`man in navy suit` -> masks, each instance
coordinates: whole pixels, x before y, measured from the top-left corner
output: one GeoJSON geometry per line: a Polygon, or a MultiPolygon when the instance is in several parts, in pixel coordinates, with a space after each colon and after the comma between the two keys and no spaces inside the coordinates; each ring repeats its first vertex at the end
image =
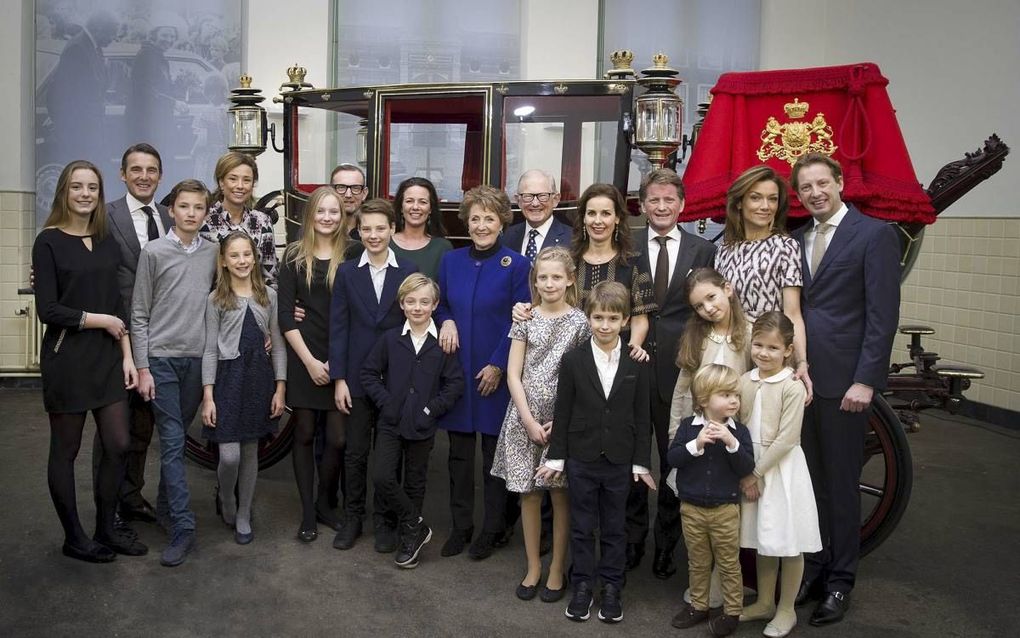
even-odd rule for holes
{"type": "Polygon", "coordinates": [[[524,255],[533,262],[539,251],[544,247],[560,245],[569,248],[572,235],[571,228],[555,219],[553,212],[560,199],[556,186],[556,180],[552,175],[543,171],[533,169],[524,172],[519,179],[515,201],[521,209],[526,221],[511,226],[504,235],[503,242],[507,247],[524,255]]]}
{"type": "Polygon", "coordinates": [[[808,364],[813,365],[814,399],[805,411],[802,441],[814,487],[822,538],[823,551],[806,556],[804,577],[797,603],[821,596],[821,601],[810,618],[811,625],[823,625],[841,621],[849,604],[849,594],[854,585],[859,555],[860,521],[859,481],[864,457],[864,446],[872,397],[886,385],[892,343],[897,327],[900,292],[899,242],[891,225],[869,217],[842,201],[843,179],[840,164],[826,155],[811,153],[800,158],[792,169],[791,182],[800,200],[813,219],[795,234],[801,245],[804,279],[802,302],[806,331],[808,364]]]}
{"type": "MultiPolygon", "coordinates": [[[[151,240],[165,236],[172,224],[167,208],[155,202],[155,193],[162,176],[161,158],[157,150],[147,143],[139,143],[128,148],[122,156],[121,177],[127,189],[125,197],[106,203],[110,232],[119,246],[122,258],[118,273],[118,282],[125,307],[125,316],[130,317],[132,297],[137,265],[142,248],[151,240]]],[[[119,495],[119,515],[126,520],[156,522],[155,510],[142,494],[147,450],[152,438],[154,420],[151,404],[136,392],[130,392],[131,415],[129,448],[126,457],[126,471],[119,495]]],[[[96,468],[102,456],[102,447],[97,434],[93,449],[93,461],[96,468]]],[[[148,368],[141,373],[148,375],[148,368]]]]}
{"type": "MultiPolygon", "coordinates": [[[[664,168],[650,172],[640,184],[639,198],[649,225],[633,232],[633,246],[638,252],[639,267],[652,275],[658,310],[650,316],[649,334],[644,344],[650,355],[651,384],[650,411],[659,458],[660,478],[657,496],[658,505],[654,528],[655,550],[652,572],[659,579],[669,578],[676,570],[673,561],[674,550],[680,538],[679,501],[673,491],[665,486],[664,481],[669,469],[666,456],[670,442],[668,438],[670,406],[679,371],[675,363],[680,340],[692,308],[685,297],[686,277],[694,269],[713,266],[716,249],[713,243],[679,228],[677,220],[684,207],[684,189],[681,179],[674,171],[664,168]]],[[[648,491],[644,483],[636,482],[632,486],[627,505],[627,567],[632,570],[640,563],[649,526],[648,491]]]]}

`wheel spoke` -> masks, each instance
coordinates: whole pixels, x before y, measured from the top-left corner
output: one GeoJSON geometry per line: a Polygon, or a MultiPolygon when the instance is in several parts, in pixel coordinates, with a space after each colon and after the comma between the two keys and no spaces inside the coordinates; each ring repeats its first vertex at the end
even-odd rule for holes
{"type": "Polygon", "coordinates": [[[880,498],[884,497],[885,491],[884,487],[880,487],[861,483],[860,486],[860,491],[864,494],[875,497],[880,498]]]}

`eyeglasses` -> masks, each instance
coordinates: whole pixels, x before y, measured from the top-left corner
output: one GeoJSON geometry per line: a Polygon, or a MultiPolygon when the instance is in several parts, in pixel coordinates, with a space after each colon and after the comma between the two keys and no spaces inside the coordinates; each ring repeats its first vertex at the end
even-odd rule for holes
{"type": "Polygon", "coordinates": [[[333,189],[338,193],[342,194],[349,190],[353,195],[359,195],[366,190],[367,186],[361,185],[332,184],[333,189]]]}
{"type": "Polygon", "coordinates": [[[556,194],[551,192],[545,192],[541,193],[518,193],[517,196],[522,203],[529,204],[533,202],[536,198],[541,203],[547,203],[552,196],[556,194]]]}

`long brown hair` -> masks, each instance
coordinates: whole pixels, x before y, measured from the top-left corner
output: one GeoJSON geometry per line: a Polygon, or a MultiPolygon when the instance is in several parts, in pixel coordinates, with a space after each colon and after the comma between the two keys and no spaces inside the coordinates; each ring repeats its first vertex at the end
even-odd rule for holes
{"type": "Polygon", "coordinates": [[[529,274],[529,282],[533,305],[537,306],[541,304],[541,296],[537,287],[537,269],[540,262],[551,262],[560,263],[568,277],[573,279],[566,288],[564,300],[567,304],[573,307],[577,307],[579,295],[576,277],[576,264],[566,247],[555,246],[541,249],[529,274]]]}
{"type": "Polygon", "coordinates": [[[105,198],[102,175],[98,168],[88,160],[75,160],[66,165],[58,178],[50,213],[43,227],[64,228],[67,224],[71,215],[68,203],[68,198],[72,174],[75,170],[82,169],[92,171],[98,180],[99,186],[96,206],[90,216],[87,230],[89,234],[99,240],[105,239],[107,232],[107,217],[105,205],[105,198]]]}
{"type": "Polygon", "coordinates": [[[240,240],[244,240],[248,242],[252,250],[253,257],[255,262],[250,274],[253,298],[259,305],[269,308],[269,297],[262,272],[258,249],[253,239],[246,232],[239,230],[230,233],[220,241],[216,284],[213,294],[213,303],[221,309],[234,309],[238,307],[236,294],[231,287],[231,276],[226,267],[225,256],[230,243],[240,240]]]}
{"type": "Polygon", "coordinates": [[[346,231],[347,223],[340,198],[331,186],[322,186],[313,191],[304,208],[304,215],[302,223],[303,236],[287,246],[284,255],[284,263],[294,263],[298,272],[304,274],[307,287],[311,289],[314,270],[315,252],[314,219],[318,208],[326,197],[336,197],[341,216],[340,221],[330,238],[331,244],[331,251],[327,274],[328,287],[332,290],[335,274],[339,266],[343,261],[348,242],[348,237],[346,231]]]}
{"type": "Polygon", "coordinates": [[[613,184],[599,183],[594,183],[583,192],[578,202],[576,215],[574,220],[571,253],[576,263],[580,264],[584,254],[589,249],[590,241],[585,228],[584,219],[588,202],[595,197],[608,197],[613,203],[617,220],[616,231],[611,239],[612,245],[617,251],[617,259],[622,263],[627,263],[633,254],[631,234],[627,219],[627,210],[625,201],[617,188],[613,184]]]}
{"type": "Polygon", "coordinates": [[[762,182],[771,181],[777,186],[778,192],[777,210],[773,222],[771,234],[785,234],[785,228],[789,205],[789,187],[785,179],[767,165],[759,165],[750,168],[737,177],[727,191],[727,197],[726,216],[724,234],[724,244],[728,245],[747,240],[741,207],[743,198],[751,191],[753,187],[762,182]]]}
{"type": "MultiPolygon", "coordinates": [[[[693,309],[685,327],[677,358],[677,366],[693,375],[701,366],[705,341],[712,330],[712,323],[704,319],[693,309]]],[[[730,306],[729,326],[730,346],[735,352],[743,352],[746,347],[746,321],[740,303],[731,284],[731,293],[728,298],[730,306]]],[[[711,268],[698,268],[688,276],[686,281],[685,298],[689,304],[691,294],[697,285],[704,283],[723,289],[729,282],[717,271],[711,268]]]]}

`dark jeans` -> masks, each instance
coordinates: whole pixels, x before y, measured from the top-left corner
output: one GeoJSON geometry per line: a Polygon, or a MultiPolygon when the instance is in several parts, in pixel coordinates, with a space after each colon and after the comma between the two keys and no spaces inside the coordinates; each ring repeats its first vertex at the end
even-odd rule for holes
{"type": "Polygon", "coordinates": [[[415,524],[421,515],[426,488],[429,457],[434,444],[434,436],[421,440],[404,439],[394,429],[384,428],[377,431],[373,475],[376,493],[381,499],[387,509],[396,513],[401,524],[415,524]],[[400,483],[398,471],[402,464],[404,468],[403,488],[400,483]]]}
{"type": "MultiPolygon", "coordinates": [[[[448,465],[450,480],[450,503],[453,527],[456,531],[474,529],[475,457],[478,433],[464,433],[449,431],[449,452],[448,465]]],[[[506,529],[506,510],[507,494],[505,480],[491,475],[491,471],[497,440],[496,436],[480,434],[482,454],[483,494],[484,511],[482,531],[501,535],[506,529]]]]}
{"type": "MultiPolygon", "coordinates": [[[[147,454],[154,430],[154,415],[151,403],[146,401],[136,392],[130,390],[128,403],[130,431],[129,445],[124,457],[125,474],[118,491],[118,504],[122,507],[141,509],[144,503],[142,492],[145,483],[144,476],[147,454]]],[[[104,451],[98,430],[94,436],[92,457],[94,481],[98,480],[98,469],[103,460],[104,451]]]]}
{"type": "MultiPolygon", "coordinates": [[[[657,510],[653,532],[656,549],[672,553],[681,538],[681,530],[679,509],[680,505],[679,499],[667,485],[665,480],[670,470],[666,457],[669,444],[668,436],[670,403],[662,400],[653,381],[651,386],[650,409],[655,444],[658,450],[659,466],[658,488],[656,492],[657,510]]],[[[648,487],[642,481],[632,482],[626,505],[627,528],[627,543],[644,543],[649,529],[648,487]]]]}
{"type": "MultiPolygon", "coordinates": [[[[347,444],[344,453],[345,511],[348,516],[363,519],[366,515],[367,486],[368,476],[368,461],[372,443],[372,435],[376,417],[376,409],[366,397],[354,397],[352,401],[351,413],[347,418],[347,444]]],[[[375,527],[383,526],[396,527],[396,516],[388,510],[377,490],[373,499],[373,521],[375,527]]]]}
{"type": "Polygon", "coordinates": [[[572,567],[570,579],[573,584],[587,582],[593,586],[596,572],[594,529],[599,529],[600,547],[600,559],[597,565],[597,574],[604,584],[623,585],[626,556],[625,510],[632,477],[632,465],[613,464],[603,457],[593,462],[585,462],[567,459],[565,469],[570,482],[568,491],[570,506],[572,567]]]}
{"type": "Polygon", "coordinates": [[[839,409],[841,400],[816,397],[805,409],[801,445],[805,454],[814,489],[823,549],[819,552],[805,555],[804,581],[809,582],[819,581],[829,593],[836,591],[847,593],[853,589],[859,557],[861,508],[859,485],[864,455],[864,446],[870,409],[860,413],[849,413],[839,409]]]}
{"type": "Polygon", "coordinates": [[[149,356],[150,372],[154,378],[156,395],[152,402],[160,444],[161,471],[157,502],[157,512],[161,517],[169,516],[173,533],[195,530],[195,516],[190,507],[190,495],[185,472],[185,435],[201,403],[203,391],[201,372],[202,358],[161,358],[149,356]]]}

